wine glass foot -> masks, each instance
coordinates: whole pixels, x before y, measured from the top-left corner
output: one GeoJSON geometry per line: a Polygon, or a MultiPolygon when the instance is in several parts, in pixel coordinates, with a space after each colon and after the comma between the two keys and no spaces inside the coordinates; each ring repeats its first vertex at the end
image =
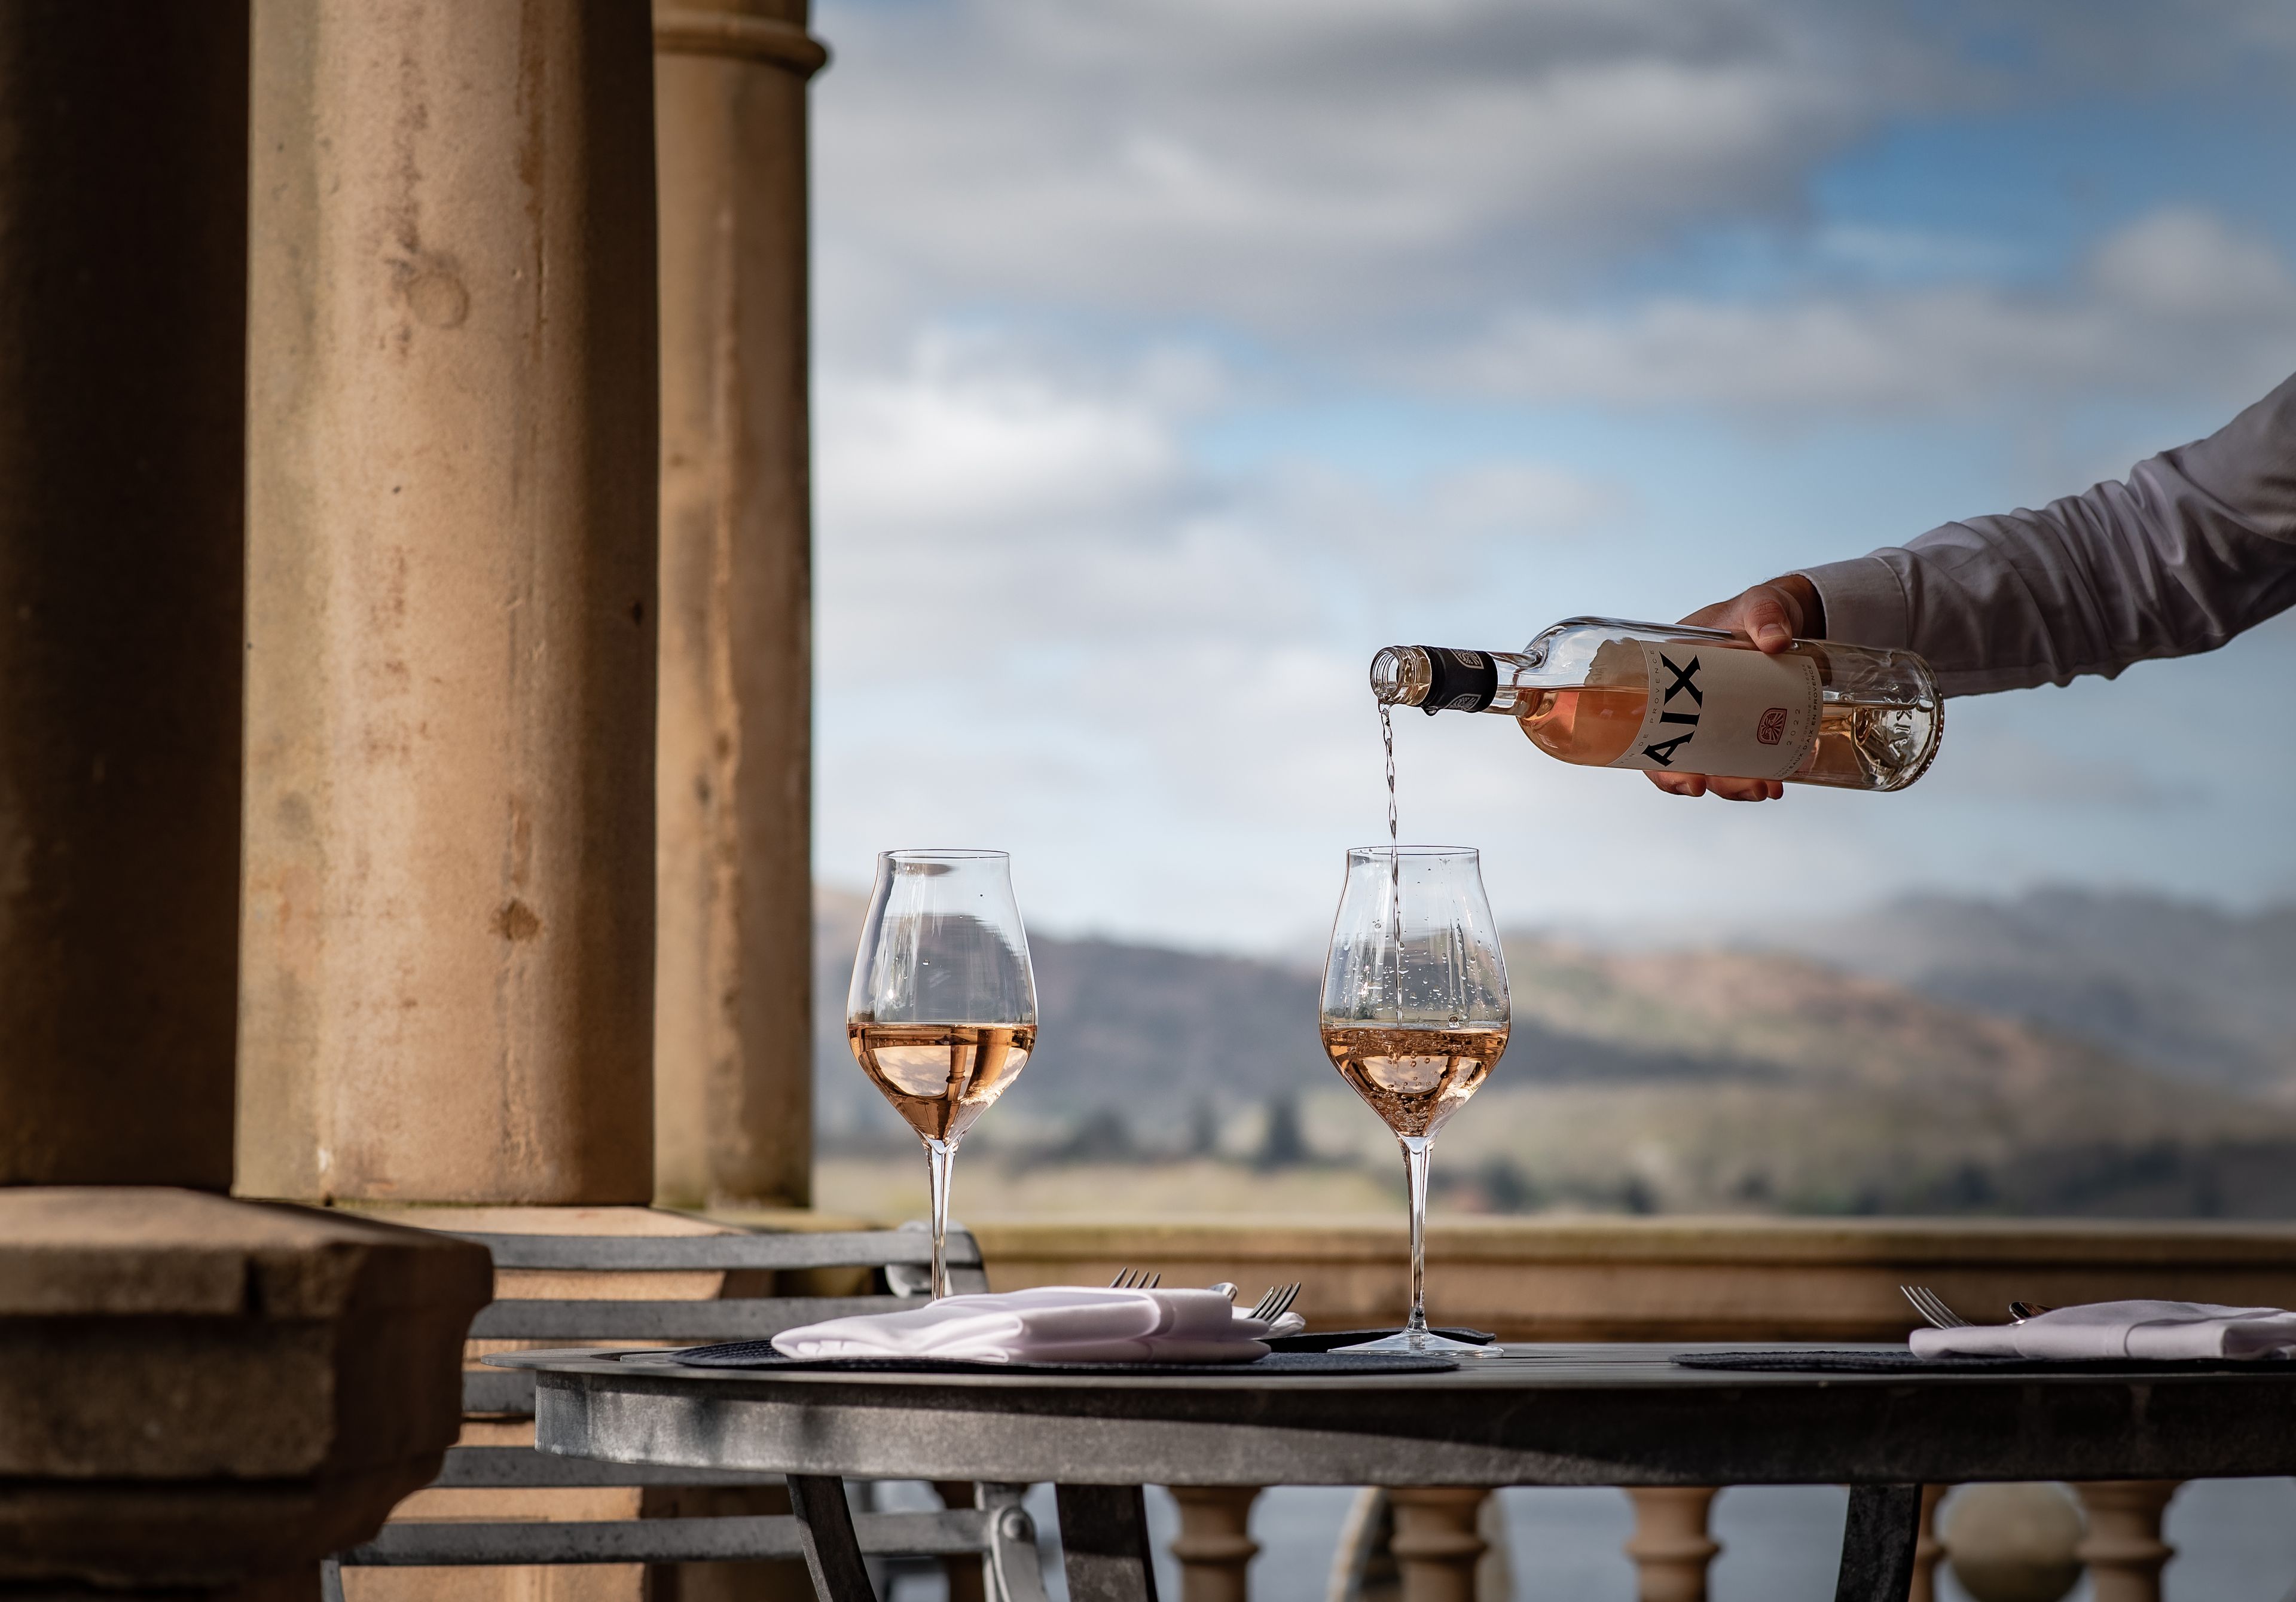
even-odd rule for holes
{"type": "Polygon", "coordinates": [[[1430,1331],[1416,1331],[1406,1329],[1371,1342],[1349,1345],[1338,1350],[1347,1353],[1385,1354],[1418,1354],[1481,1359],[1504,1355],[1501,1345],[1463,1342],[1430,1331]]]}

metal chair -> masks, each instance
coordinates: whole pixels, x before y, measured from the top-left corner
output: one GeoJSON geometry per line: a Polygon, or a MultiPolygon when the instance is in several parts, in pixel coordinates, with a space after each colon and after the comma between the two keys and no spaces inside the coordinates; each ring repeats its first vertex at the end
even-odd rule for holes
{"type": "MultiPolygon", "coordinates": [[[[636,1341],[673,1344],[758,1339],[821,1319],[917,1306],[929,1288],[930,1240],[919,1229],[873,1231],[655,1237],[455,1233],[488,1247],[497,1269],[594,1272],[726,1271],[870,1269],[887,1294],[845,1297],[759,1296],[710,1300],[498,1299],[477,1315],[470,1338],[562,1341],[571,1345],[636,1341]]],[[[818,1567],[802,1506],[797,1513],[562,1521],[462,1519],[390,1523],[372,1541],[338,1555],[322,1566],[324,1602],[343,1602],[342,1566],[456,1566],[800,1560],[818,1567]]],[[[860,1512],[852,1522],[871,1566],[969,1557],[981,1558],[990,1602],[1046,1602],[1032,1521],[1021,1506],[1023,1485],[977,1485],[973,1507],[910,1512],[860,1512]]],[[[782,1486],[782,1475],[605,1463],[547,1454],[526,1446],[454,1446],[431,1489],[782,1486]]],[[[511,1421],[534,1416],[533,1376],[512,1370],[473,1369],[463,1374],[464,1415],[511,1421]]],[[[988,1289],[978,1245],[968,1233],[952,1227],[947,1241],[953,1288],[960,1292],[988,1289]]]]}

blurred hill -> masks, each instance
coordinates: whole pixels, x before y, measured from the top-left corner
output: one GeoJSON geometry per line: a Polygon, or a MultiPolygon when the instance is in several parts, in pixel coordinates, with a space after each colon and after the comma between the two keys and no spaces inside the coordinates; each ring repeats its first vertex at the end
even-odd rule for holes
{"type": "MultiPolygon", "coordinates": [[[[2124,941],[2095,927],[2131,913],[2094,895],[2061,903],[2078,927],[2051,931],[2041,897],[2007,905],[1932,902],[1803,935],[1839,966],[1778,949],[1618,953],[1523,935],[1507,940],[1516,1030],[1492,1083],[1446,1130],[1436,1166],[1449,1206],[1501,1212],[1557,1206],[1632,1211],[1966,1212],[2159,1216],[2296,1214],[2296,1112],[2267,1096],[2289,1080],[2274,1018],[2286,998],[2251,996],[2215,966],[2234,937],[2189,937],[2180,945],[2158,920],[2124,941]],[[2073,1001],[2083,994],[2124,997],[2118,1032],[2073,1001]],[[2218,1016],[2218,995],[2243,998],[2237,1019],[2218,1016]]],[[[1358,1168],[1386,1184],[1393,1142],[1328,1069],[1314,1034],[1317,975],[1282,964],[1110,942],[1033,936],[1039,987],[1040,1045],[1021,1082],[968,1144],[1020,1165],[1104,1165],[1111,1172],[1190,1158],[1281,1168],[1358,1168]]],[[[859,897],[826,893],[818,901],[818,1093],[826,1148],[906,1151],[914,1143],[853,1067],[842,1037],[843,997],[862,910],[859,897]]]]}
{"type": "Polygon", "coordinates": [[[2247,914],[2153,895],[2058,888],[2034,892],[2005,903],[1938,897],[1908,898],[1862,914],[1780,932],[1774,943],[1851,969],[1902,984],[1940,1000],[2035,1023],[2130,1057],[2173,1076],[2296,1101],[2296,907],[2276,906],[2247,914]]]}

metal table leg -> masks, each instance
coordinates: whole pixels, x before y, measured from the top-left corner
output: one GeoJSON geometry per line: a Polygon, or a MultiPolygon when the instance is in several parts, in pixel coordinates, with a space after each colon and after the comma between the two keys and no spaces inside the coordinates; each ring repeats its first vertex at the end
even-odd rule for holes
{"type": "Polygon", "coordinates": [[[992,1602],[1047,1602],[1033,1522],[1023,1506],[1027,1486],[983,1482],[974,1490],[977,1505],[990,1515],[988,1566],[993,1587],[992,1602]]]}
{"type": "Polygon", "coordinates": [[[1148,1541],[1144,1493],[1140,1486],[1062,1485],[1055,1486],[1061,1537],[1070,1602],[1157,1602],[1154,1575],[1148,1541]]]}
{"type": "Polygon", "coordinates": [[[877,1602],[863,1559],[840,1477],[791,1475],[786,1480],[792,1512],[798,1521],[805,1558],[818,1602],[877,1602]]]}
{"type": "Polygon", "coordinates": [[[1906,1602],[1912,1583],[1922,1511],[1922,1488],[1919,1484],[1857,1485],[1850,1490],[1835,1602],[1906,1602]]]}

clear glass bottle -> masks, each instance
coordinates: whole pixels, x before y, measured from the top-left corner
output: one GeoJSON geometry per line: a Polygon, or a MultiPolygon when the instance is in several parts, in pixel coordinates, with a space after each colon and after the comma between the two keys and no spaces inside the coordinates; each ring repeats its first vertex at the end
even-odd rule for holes
{"type": "Polygon", "coordinates": [[[1499,653],[1434,647],[1386,647],[1374,657],[1369,677],[1382,705],[1496,713],[1513,717],[1538,748],[1564,762],[1890,791],[1905,789],[1927,771],[1939,743],[1944,712],[1932,672],[1917,654],[1820,641],[1798,641],[1777,657],[1760,652],[1742,636],[1710,628],[1574,617],[1545,629],[1520,652],[1499,653]]]}

